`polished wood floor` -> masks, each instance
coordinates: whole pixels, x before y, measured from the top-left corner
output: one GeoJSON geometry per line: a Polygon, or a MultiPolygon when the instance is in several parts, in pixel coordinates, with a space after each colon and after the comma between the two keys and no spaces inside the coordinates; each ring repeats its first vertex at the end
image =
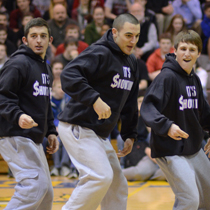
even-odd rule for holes
{"type": "MultiPolygon", "coordinates": [[[[171,210],[173,205],[174,199],[174,195],[170,187],[167,182],[161,181],[149,181],[147,182],[128,182],[129,187],[129,191],[128,200],[127,210],[171,210]]],[[[52,176],[52,182],[54,189],[54,201],[52,210],[61,210],[62,207],[71,195],[77,182],[77,180],[65,178],[66,177],[59,177],[53,178],[52,176]]],[[[5,175],[0,175],[0,210],[4,209],[14,192],[15,180],[11,178],[10,179],[5,175]]],[[[96,210],[100,210],[99,206],[96,210]]]]}

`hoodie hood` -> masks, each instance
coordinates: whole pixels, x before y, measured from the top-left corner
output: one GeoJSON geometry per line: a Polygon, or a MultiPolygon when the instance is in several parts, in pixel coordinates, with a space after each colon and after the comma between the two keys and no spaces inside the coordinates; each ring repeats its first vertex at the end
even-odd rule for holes
{"type": "Polygon", "coordinates": [[[118,51],[116,52],[123,54],[121,55],[126,55],[126,54],[122,52],[122,51],[119,47],[115,42],[113,38],[112,29],[110,29],[95,43],[93,44],[96,45],[102,45],[107,47],[111,49],[111,50],[118,51]]]}
{"type": "Polygon", "coordinates": [[[14,57],[20,54],[25,54],[25,55],[30,57],[36,60],[37,61],[42,61],[40,62],[46,61],[46,55],[44,60],[41,58],[42,57],[34,53],[32,49],[28,47],[24,44],[21,44],[17,51],[16,51],[9,57],[14,57]]]}
{"type": "Polygon", "coordinates": [[[176,72],[180,74],[189,77],[187,76],[192,76],[194,74],[194,70],[192,69],[191,73],[188,75],[186,71],[184,71],[176,60],[176,55],[174,53],[170,53],[166,55],[166,59],[162,67],[162,72],[165,69],[171,69],[171,70],[176,72]]]}

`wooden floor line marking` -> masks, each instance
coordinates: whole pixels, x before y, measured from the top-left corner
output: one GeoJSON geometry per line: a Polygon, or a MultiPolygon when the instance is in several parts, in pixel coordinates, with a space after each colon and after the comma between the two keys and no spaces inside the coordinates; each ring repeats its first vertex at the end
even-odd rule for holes
{"type": "Polygon", "coordinates": [[[131,193],[128,194],[128,198],[132,196],[138,192],[144,189],[145,188],[149,187],[151,184],[152,183],[146,183],[131,193]]]}

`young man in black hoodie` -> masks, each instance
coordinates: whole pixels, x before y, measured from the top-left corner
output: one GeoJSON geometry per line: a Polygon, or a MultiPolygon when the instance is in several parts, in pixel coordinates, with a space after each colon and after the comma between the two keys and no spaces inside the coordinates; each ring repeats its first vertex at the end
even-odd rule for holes
{"type": "MultiPolygon", "coordinates": [[[[156,159],[158,164],[164,173],[175,195],[174,210],[187,210],[210,209],[210,198],[209,200],[210,184],[209,176],[210,172],[210,164],[208,159],[201,147],[203,139],[203,129],[210,132],[210,106],[204,98],[201,83],[198,77],[193,70],[193,66],[200,54],[202,49],[202,42],[200,37],[193,29],[185,32],[183,31],[178,34],[175,41],[175,54],[167,54],[165,63],[164,63],[160,74],[157,76],[148,89],[141,107],[141,115],[147,125],[152,128],[151,139],[151,156],[156,159]]],[[[208,154],[210,143],[206,146],[208,154]]]]}
{"type": "Polygon", "coordinates": [[[71,99],[59,116],[59,124],[58,129],[60,137],[73,163],[79,172],[80,180],[77,186],[73,192],[68,202],[64,205],[63,210],[71,209],[90,210],[96,209],[101,202],[101,209],[126,210],[127,198],[128,191],[127,182],[122,172],[118,158],[108,138],[109,135],[114,128],[120,117],[122,122],[121,131],[121,136],[125,142],[123,150],[118,152],[118,156],[124,156],[130,152],[132,148],[133,142],[137,135],[136,126],[138,117],[137,102],[139,79],[136,60],[132,52],[138,40],[140,32],[140,25],[137,19],[131,14],[123,14],[114,19],[113,28],[108,30],[100,40],[90,46],[65,67],[61,75],[62,88],[67,94],[71,96],[71,99]]]}
{"type": "Polygon", "coordinates": [[[53,116],[50,101],[50,90],[52,83],[52,74],[50,68],[46,62],[45,54],[48,46],[52,41],[50,34],[50,30],[46,22],[41,18],[34,18],[26,25],[25,32],[23,39],[23,43],[5,64],[1,72],[0,81],[0,153],[9,166],[15,178],[18,183],[15,187],[15,192],[13,196],[5,209],[25,209],[32,210],[36,209],[51,210],[53,199],[53,190],[51,182],[47,160],[43,150],[42,143],[44,137],[48,137],[49,146],[47,149],[50,154],[56,152],[58,148],[57,132],[53,122],[53,116]]]}

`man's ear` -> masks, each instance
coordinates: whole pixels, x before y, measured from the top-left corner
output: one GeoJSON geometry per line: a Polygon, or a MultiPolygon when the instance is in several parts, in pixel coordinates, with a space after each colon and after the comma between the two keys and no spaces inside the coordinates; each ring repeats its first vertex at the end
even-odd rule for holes
{"type": "Polygon", "coordinates": [[[174,54],[177,55],[177,52],[175,48],[174,49],[174,54]]]}
{"type": "Polygon", "coordinates": [[[49,39],[49,44],[52,44],[53,40],[53,37],[51,35],[49,39]]]}
{"type": "Polygon", "coordinates": [[[28,45],[27,39],[24,35],[22,38],[23,43],[26,45],[28,45]]]}
{"type": "Polygon", "coordinates": [[[116,37],[117,39],[118,34],[118,30],[116,28],[112,28],[112,32],[114,40],[116,37]]]}

